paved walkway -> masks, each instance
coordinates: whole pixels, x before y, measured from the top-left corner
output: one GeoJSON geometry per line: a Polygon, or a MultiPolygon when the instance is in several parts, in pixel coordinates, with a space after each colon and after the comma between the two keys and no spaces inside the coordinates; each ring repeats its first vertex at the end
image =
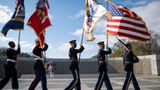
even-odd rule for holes
{"type": "MultiPolygon", "coordinates": [[[[141,88],[141,90],[160,90],[160,77],[156,76],[148,76],[136,75],[141,88]]],[[[65,87],[71,82],[72,78],[72,76],[70,75],[57,75],[56,74],[55,79],[53,79],[48,77],[48,85],[47,83],[48,87],[48,90],[64,90],[65,87]]],[[[89,74],[91,75],[81,75],[81,82],[82,90],[94,90],[95,85],[97,80],[98,75],[94,74],[93,75],[89,74]]],[[[119,76],[121,75],[109,75],[110,79],[111,82],[114,90],[121,90],[124,81],[124,77],[123,75],[119,76]]],[[[19,79],[19,83],[20,89],[18,90],[27,90],[32,81],[33,81],[34,75],[24,75],[19,79]]],[[[4,90],[12,90],[11,87],[11,82],[10,82],[5,86],[4,90]]],[[[41,90],[41,83],[37,86],[36,90],[41,90]]],[[[134,90],[133,86],[132,85],[131,83],[129,90],[134,90]]],[[[108,90],[105,87],[105,86],[104,84],[101,90],[108,90]]]]}

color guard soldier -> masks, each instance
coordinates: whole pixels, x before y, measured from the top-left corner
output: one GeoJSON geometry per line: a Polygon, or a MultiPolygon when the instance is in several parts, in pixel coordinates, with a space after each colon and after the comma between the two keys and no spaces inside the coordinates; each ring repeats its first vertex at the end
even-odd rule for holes
{"type": "Polygon", "coordinates": [[[17,59],[17,55],[20,54],[20,46],[19,44],[17,50],[13,49],[15,48],[15,43],[12,41],[11,41],[8,43],[9,47],[7,50],[7,61],[4,67],[5,67],[5,76],[0,82],[0,90],[7,84],[11,77],[12,85],[12,89],[17,90],[19,88],[17,75],[16,64],[17,59]]]}
{"type": "Polygon", "coordinates": [[[139,58],[138,60],[137,56],[134,55],[132,51],[131,52],[132,48],[130,43],[127,43],[126,46],[128,49],[131,49],[129,50],[126,50],[124,54],[123,59],[124,68],[126,72],[126,78],[124,82],[124,84],[122,90],[128,90],[129,85],[131,80],[132,80],[133,85],[135,89],[136,90],[140,90],[140,88],[134,74],[133,69],[133,64],[139,61],[139,58]]]}
{"type": "Polygon", "coordinates": [[[76,90],[81,90],[80,76],[79,73],[79,62],[77,56],[77,54],[82,52],[84,49],[83,45],[82,47],[81,45],[80,49],[75,49],[77,45],[76,42],[76,40],[73,40],[69,42],[71,46],[71,48],[69,50],[70,66],[70,69],[72,73],[73,77],[74,80],[70,83],[70,85],[64,90],[71,90],[76,87],[76,90]]]}
{"type": "Polygon", "coordinates": [[[38,39],[35,41],[36,45],[34,49],[33,48],[33,53],[36,61],[34,65],[35,74],[35,78],[33,82],[31,84],[29,88],[29,90],[35,90],[36,87],[41,80],[42,87],[42,90],[47,90],[47,85],[46,74],[45,67],[44,67],[42,55],[43,51],[46,51],[48,49],[48,45],[46,44],[45,43],[44,48],[40,48],[40,43],[38,39]]]}
{"type": "Polygon", "coordinates": [[[105,60],[106,55],[111,54],[111,52],[112,52],[110,48],[109,47],[107,51],[104,50],[105,47],[104,42],[100,42],[98,43],[97,43],[99,47],[98,55],[97,56],[99,67],[98,72],[99,70],[99,77],[97,83],[95,87],[95,90],[100,90],[102,86],[103,82],[104,81],[105,81],[105,85],[107,89],[108,90],[113,90],[108,76],[107,73],[107,64],[105,60]]]}

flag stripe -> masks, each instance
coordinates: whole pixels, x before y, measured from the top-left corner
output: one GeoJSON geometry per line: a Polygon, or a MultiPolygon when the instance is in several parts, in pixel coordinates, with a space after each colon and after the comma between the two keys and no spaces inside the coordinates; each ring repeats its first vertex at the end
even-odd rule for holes
{"type": "Polygon", "coordinates": [[[111,22],[113,20],[119,20],[130,21],[130,22],[138,24],[143,25],[145,26],[143,21],[141,20],[135,19],[128,17],[124,16],[120,17],[122,16],[113,16],[115,17],[111,17],[113,18],[107,21],[111,22]]]}
{"type": "MultiPolygon", "coordinates": [[[[108,28],[108,31],[114,32],[119,32],[131,35],[133,35],[139,37],[146,38],[146,39],[151,37],[148,35],[146,35],[139,33],[127,30],[119,29],[112,29],[108,28]]],[[[119,34],[120,33],[118,33],[118,34],[119,34]]]]}
{"type": "Polygon", "coordinates": [[[127,31],[127,30],[139,33],[147,35],[149,35],[149,33],[144,31],[138,30],[130,27],[122,26],[111,25],[107,25],[108,28],[113,29],[119,29],[117,28],[125,30],[127,31]]]}
{"type": "Polygon", "coordinates": [[[119,22],[124,23],[132,25],[139,27],[145,28],[144,22],[143,24],[135,23],[134,22],[121,19],[113,19],[110,21],[107,22],[116,22],[114,23],[119,22]]]}
{"type": "MultiPolygon", "coordinates": [[[[143,20],[139,17],[140,18],[132,17],[127,15],[123,15],[123,18],[130,21],[130,20],[136,23],[136,22],[139,23],[143,24],[145,22],[141,23],[143,20]]],[[[114,17],[115,19],[116,17],[117,16],[114,17]]],[[[117,18],[118,18],[119,17],[117,17],[117,18]]]]}
{"type": "Polygon", "coordinates": [[[118,33],[118,35],[127,37],[138,40],[145,41],[150,39],[150,37],[147,38],[136,36],[132,34],[130,34],[126,33],[128,34],[120,32],[115,31],[117,32],[112,31],[108,31],[108,34],[113,35],[117,35],[118,33]]]}
{"type": "Polygon", "coordinates": [[[146,31],[146,28],[137,27],[133,25],[121,22],[113,23],[115,22],[107,22],[107,27],[109,25],[113,26],[111,25],[118,26],[123,26],[133,28],[140,31],[146,31]]]}

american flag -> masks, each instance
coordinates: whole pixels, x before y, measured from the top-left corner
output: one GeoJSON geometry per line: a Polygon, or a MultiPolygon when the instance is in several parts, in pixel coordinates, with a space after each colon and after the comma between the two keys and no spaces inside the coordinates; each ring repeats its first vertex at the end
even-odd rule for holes
{"type": "Polygon", "coordinates": [[[115,35],[117,35],[127,37],[138,40],[145,41],[150,39],[150,34],[149,34],[146,26],[145,23],[140,16],[139,16],[134,12],[125,7],[120,6],[116,5],[113,3],[108,2],[107,5],[107,10],[111,13],[112,17],[111,19],[107,20],[107,30],[108,34],[115,35]]]}

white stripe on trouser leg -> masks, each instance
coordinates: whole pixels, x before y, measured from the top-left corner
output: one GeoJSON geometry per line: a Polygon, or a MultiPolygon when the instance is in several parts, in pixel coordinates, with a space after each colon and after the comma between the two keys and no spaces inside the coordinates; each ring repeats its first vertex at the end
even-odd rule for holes
{"type": "Polygon", "coordinates": [[[130,72],[130,75],[126,86],[125,90],[128,90],[129,86],[132,76],[132,72],[130,72]]]}
{"type": "Polygon", "coordinates": [[[70,89],[71,90],[72,90],[75,85],[77,84],[78,80],[78,74],[76,69],[75,68],[76,79],[74,83],[70,89]]]}
{"type": "Polygon", "coordinates": [[[102,76],[99,84],[97,88],[99,90],[100,90],[100,86],[102,82],[104,77],[103,73],[102,71],[102,76]]]}

